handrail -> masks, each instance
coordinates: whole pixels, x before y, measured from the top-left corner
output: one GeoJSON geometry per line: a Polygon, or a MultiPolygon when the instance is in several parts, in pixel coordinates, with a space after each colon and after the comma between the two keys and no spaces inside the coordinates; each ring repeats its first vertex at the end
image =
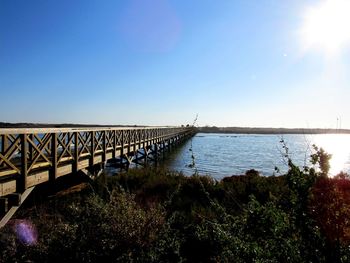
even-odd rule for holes
{"type": "Polygon", "coordinates": [[[80,127],[58,128],[0,128],[0,135],[5,134],[30,134],[35,133],[33,134],[46,133],[50,133],[73,132],[78,131],[80,132],[110,130],[138,130],[143,129],[141,130],[160,129],[170,128],[175,129],[189,129],[189,127],[169,126],[132,126],[128,127],[124,126],[120,127],[107,126],[105,127],[80,127]]]}
{"type": "Polygon", "coordinates": [[[4,128],[0,129],[0,197],[15,192],[23,192],[29,187],[48,181],[54,181],[58,177],[76,172],[99,164],[103,164],[109,159],[119,157],[127,159],[130,163],[130,157],[139,153],[144,154],[147,159],[148,151],[152,146],[156,152],[159,144],[162,147],[179,141],[195,133],[195,128],[191,127],[151,127],[82,127],[60,128],[4,128]]]}

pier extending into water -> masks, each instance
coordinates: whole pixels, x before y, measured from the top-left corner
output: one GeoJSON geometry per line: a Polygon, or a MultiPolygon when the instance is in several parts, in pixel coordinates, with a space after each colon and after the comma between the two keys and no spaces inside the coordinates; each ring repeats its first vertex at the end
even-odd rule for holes
{"type": "Polygon", "coordinates": [[[194,135],[195,131],[193,127],[110,127],[87,128],[82,128],[10,128],[0,129],[0,214],[4,211],[9,210],[9,200],[16,200],[15,205],[19,206],[21,202],[30,192],[34,186],[48,181],[54,183],[57,178],[82,171],[86,173],[98,165],[103,166],[109,160],[114,159],[123,166],[127,166],[133,162],[148,161],[146,159],[157,160],[159,153],[182,141],[194,135]]]}

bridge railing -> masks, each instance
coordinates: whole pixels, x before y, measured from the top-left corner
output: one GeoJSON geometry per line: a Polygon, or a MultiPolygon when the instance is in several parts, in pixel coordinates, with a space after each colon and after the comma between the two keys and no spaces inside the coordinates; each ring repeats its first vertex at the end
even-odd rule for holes
{"type": "Polygon", "coordinates": [[[173,138],[183,137],[193,133],[193,128],[187,127],[145,127],[111,128],[108,127],[104,128],[68,128],[58,129],[54,128],[42,129],[0,129],[0,196],[15,192],[22,192],[29,187],[50,180],[55,180],[57,177],[76,172],[81,169],[101,163],[103,163],[108,159],[130,153],[173,138]]]}

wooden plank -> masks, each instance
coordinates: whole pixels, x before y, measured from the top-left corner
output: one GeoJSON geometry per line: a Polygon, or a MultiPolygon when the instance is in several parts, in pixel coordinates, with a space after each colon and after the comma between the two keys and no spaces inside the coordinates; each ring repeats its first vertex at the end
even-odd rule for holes
{"type": "Polygon", "coordinates": [[[100,154],[99,156],[95,156],[94,159],[94,164],[97,164],[102,163],[102,157],[100,154]]]}
{"type": "Polygon", "coordinates": [[[121,156],[121,148],[119,149],[117,149],[116,152],[116,156],[121,156]]]}
{"type": "Polygon", "coordinates": [[[85,154],[80,154],[79,157],[79,159],[83,159],[84,158],[89,157],[92,155],[89,153],[83,153],[85,154]]]}
{"type": "Polygon", "coordinates": [[[73,157],[64,157],[60,159],[60,163],[69,162],[67,161],[72,161],[73,159],[73,157]]]}
{"type": "Polygon", "coordinates": [[[4,171],[0,171],[0,177],[8,176],[10,175],[14,175],[18,174],[18,172],[14,170],[2,170],[4,171]]]}
{"type": "Polygon", "coordinates": [[[38,172],[32,175],[28,176],[27,181],[28,187],[34,186],[45,182],[49,181],[49,175],[50,171],[49,170],[45,170],[47,171],[38,172]]]}
{"type": "Polygon", "coordinates": [[[127,127],[116,127],[106,126],[103,126],[99,127],[83,127],[61,128],[0,128],[0,134],[33,134],[55,133],[63,133],[79,131],[80,132],[87,132],[105,130],[114,130],[118,131],[125,130],[135,130],[142,129],[146,130],[165,129],[170,128],[179,132],[183,130],[189,130],[193,128],[191,127],[181,128],[182,127],[174,126],[143,126],[133,127],[135,126],[127,127]]]}
{"type": "MultiPolygon", "coordinates": [[[[31,170],[39,169],[39,168],[43,169],[41,168],[47,168],[48,170],[50,166],[51,168],[51,163],[45,162],[41,162],[39,163],[38,163],[34,165],[33,166],[31,170]]],[[[30,172],[27,173],[30,174],[30,172]]]]}
{"type": "Polygon", "coordinates": [[[67,164],[63,166],[57,168],[57,178],[68,174],[72,173],[72,164],[67,164]]]}
{"type": "Polygon", "coordinates": [[[90,166],[89,162],[90,164],[90,160],[88,159],[84,160],[79,161],[79,166],[78,164],[79,170],[80,170],[84,168],[89,167],[90,166]]]}
{"type": "Polygon", "coordinates": [[[0,184],[0,196],[3,196],[16,192],[16,180],[12,180],[12,181],[5,182],[0,184]]]}

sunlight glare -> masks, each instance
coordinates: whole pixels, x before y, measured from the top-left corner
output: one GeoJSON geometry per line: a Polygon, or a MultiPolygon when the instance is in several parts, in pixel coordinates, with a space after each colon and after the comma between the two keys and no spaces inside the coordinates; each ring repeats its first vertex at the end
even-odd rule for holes
{"type": "Polygon", "coordinates": [[[332,157],[330,161],[330,175],[333,176],[337,174],[341,171],[348,171],[350,164],[350,142],[347,135],[337,134],[325,134],[323,135],[319,135],[314,137],[314,142],[317,146],[321,147],[328,153],[332,154],[332,157]]]}
{"type": "Polygon", "coordinates": [[[301,30],[303,45],[306,50],[315,49],[325,52],[328,55],[333,55],[340,52],[345,46],[350,44],[350,0],[323,0],[319,5],[307,9],[304,16],[304,23],[301,30]]]}

